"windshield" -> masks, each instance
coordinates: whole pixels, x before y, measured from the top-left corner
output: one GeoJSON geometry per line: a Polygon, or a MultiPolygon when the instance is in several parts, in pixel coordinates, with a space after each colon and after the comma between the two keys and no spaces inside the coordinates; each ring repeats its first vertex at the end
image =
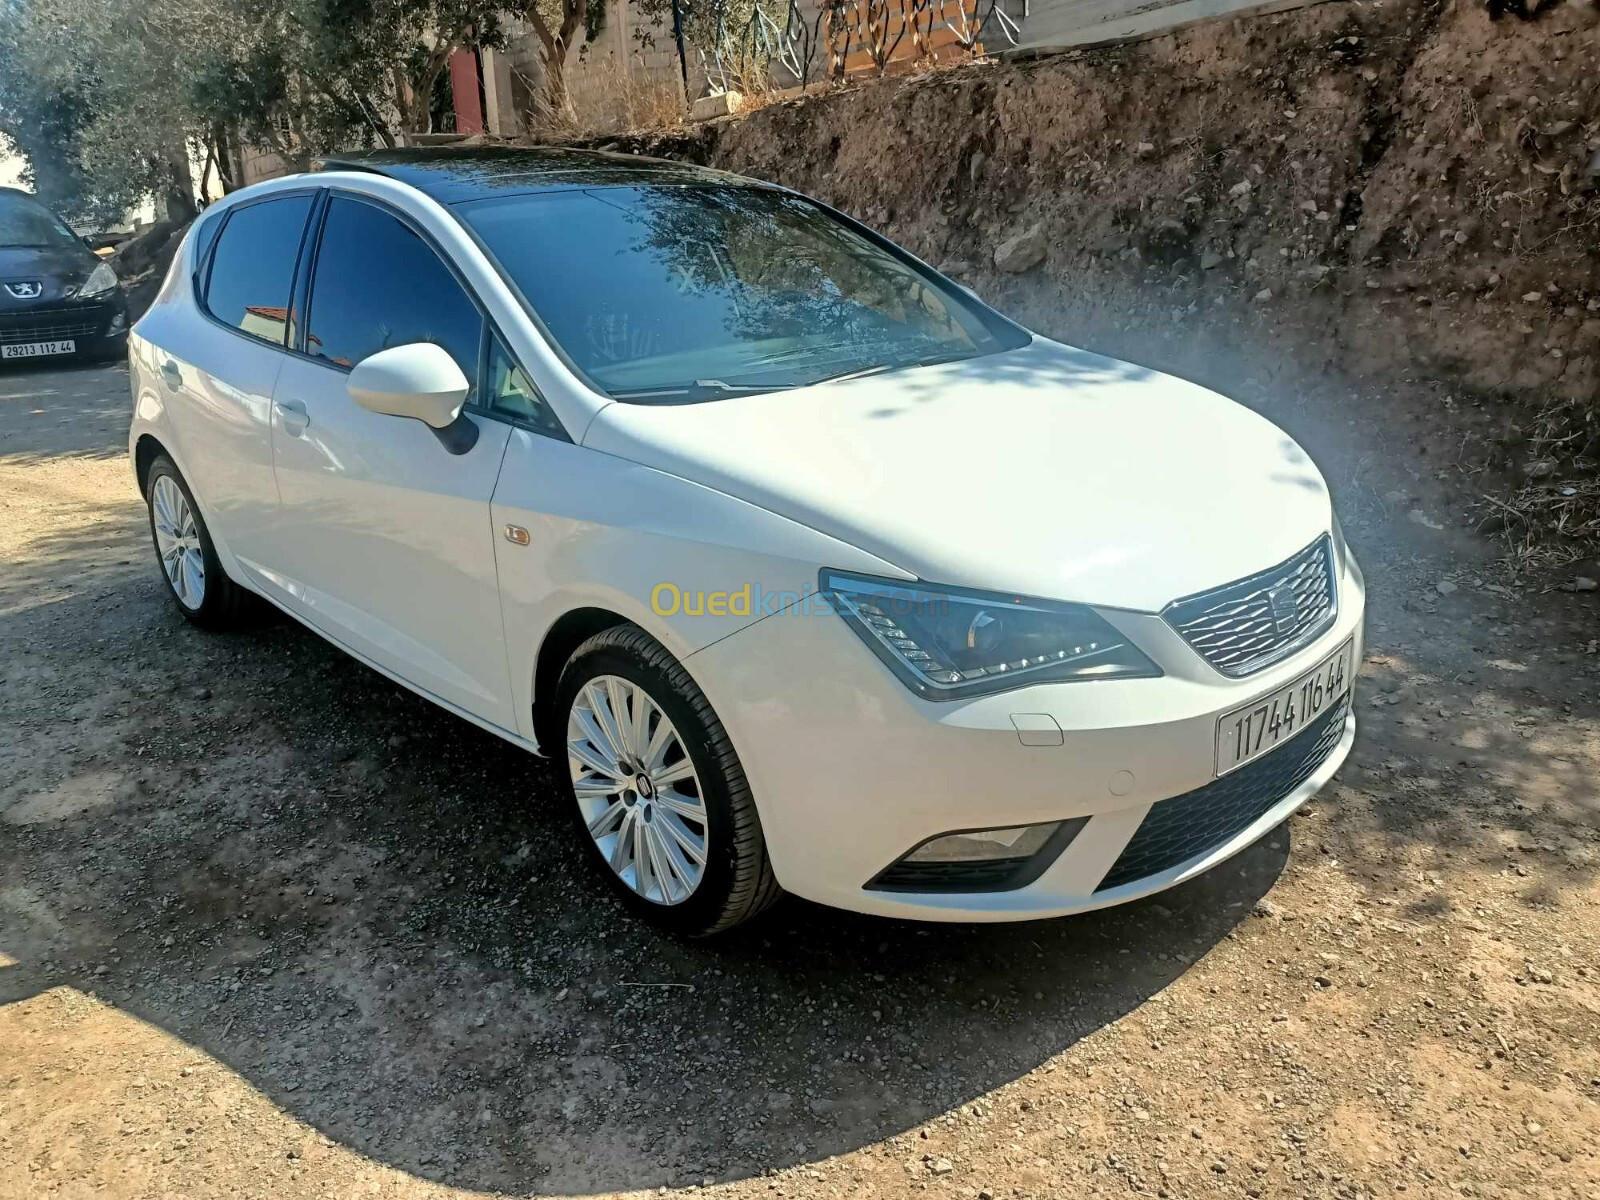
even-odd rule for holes
{"type": "Polygon", "coordinates": [[[787,389],[845,376],[969,358],[1025,344],[1029,337],[963,293],[803,198],[755,186],[656,185],[567,190],[462,203],[456,210],[498,261],[563,352],[591,383],[618,399],[642,403],[681,403],[743,393],[787,389]]]}
{"type": "Polygon", "coordinates": [[[0,197],[0,247],[56,247],[78,244],[78,239],[56,216],[43,207],[31,201],[15,197],[0,197]]]}

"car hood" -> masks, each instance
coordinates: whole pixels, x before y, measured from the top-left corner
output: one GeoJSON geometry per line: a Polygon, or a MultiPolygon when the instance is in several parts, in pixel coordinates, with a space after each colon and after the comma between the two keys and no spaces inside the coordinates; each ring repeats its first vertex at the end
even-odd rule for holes
{"type": "Polygon", "coordinates": [[[58,247],[32,247],[0,246],[0,308],[28,307],[65,298],[69,287],[75,291],[87,278],[98,260],[83,246],[65,245],[58,247]],[[42,294],[37,298],[19,301],[8,293],[2,285],[14,282],[40,282],[43,286],[42,294]]]}
{"type": "Polygon", "coordinates": [[[977,359],[772,393],[670,407],[614,403],[599,411],[583,444],[716,488],[860,547],[926,581],[1144,611],[1253,573],[1291,556],[1330,527],[1327,485],[1303,449],[1264,418],[1195,384],[1037,338],[1025,348],[977,359]]]}

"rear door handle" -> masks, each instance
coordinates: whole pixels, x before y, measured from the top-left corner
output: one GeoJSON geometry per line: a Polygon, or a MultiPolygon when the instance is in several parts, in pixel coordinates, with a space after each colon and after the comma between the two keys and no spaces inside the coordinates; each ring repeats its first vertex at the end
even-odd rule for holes
{"type": "Polygon", "coordinates": [[[175,361],[170,359],[162,361],[159,371],[164,381],[173,389],[178,389],[182,383],[182,377],[180,369],[175,361]]]}
{"type": "Polygon", "coordinates": [[[280,426],[288,436],[298,437],[302,435],[311,422],[304,401],[291,400],[274,400],[274,407],[278,414],[280,426]]]}

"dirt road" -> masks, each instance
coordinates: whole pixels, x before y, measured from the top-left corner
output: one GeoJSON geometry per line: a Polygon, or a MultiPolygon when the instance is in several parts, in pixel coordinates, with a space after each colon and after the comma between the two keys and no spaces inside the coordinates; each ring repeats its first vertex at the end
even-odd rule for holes
{"type": "Polygon", "coordinates": [[[1600,1197],[1600,654],[1597,598],[1515,588],[1491,563],[1382,390],[1340,405],[1271,406],[1253,381],[1240,389],[1294,431],[1326,467],[1373,595],[1357,751],[1337,782],[1286,829],[1208,876],[1142,905],[1079,919],[980,930],[893,924],[787,903],[748,935],[707,945],[670,943],[623,917],[578,862],[543,766],[381,679],[286,621],[228,638],[187,629],[162,596],[124,449],[128,379],[120,367],[0,373],[0,1196],[427,1196],[490,1192],[543,1196],[707,1187],[732,1196],[1479,1196],[1600,1197]]]}

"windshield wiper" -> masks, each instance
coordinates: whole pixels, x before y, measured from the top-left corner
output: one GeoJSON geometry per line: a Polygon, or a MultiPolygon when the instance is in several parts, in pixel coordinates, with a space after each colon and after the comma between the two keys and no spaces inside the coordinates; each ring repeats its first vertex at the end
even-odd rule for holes
{"type": "Polygon", "coordinates": [[[766,383],[756,384],[736,384],[714,379],[698,379],[690,383],[660,389],[614,390],[610,393],[616,399],[633,399],[666,396],[686,395],[701,390],[730,394],[767,391],[774,390],[774,385],[766,383]]]}
{"type": "Polygon", "coordinates": [[[964,353],[931,356],[921,359],[906,361],[883,362],[856,368],[811,381],[806,386],[838,381],[844,381],[896,370],[930,366],[959,360],[969,356],[964,353]]]}

